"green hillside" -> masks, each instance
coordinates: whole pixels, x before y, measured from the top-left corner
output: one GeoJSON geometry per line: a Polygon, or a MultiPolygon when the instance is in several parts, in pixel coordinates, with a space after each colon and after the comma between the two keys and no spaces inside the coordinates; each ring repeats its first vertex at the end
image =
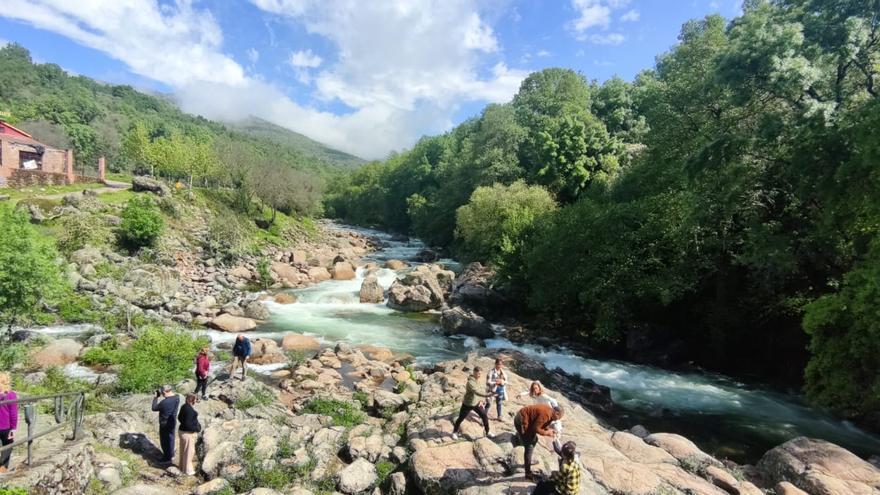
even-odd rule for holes
{"type": "Polygon", "coordinates": [[[299,150],[306,156],[325,162],[345,167],[358,167],[367,161],[353,155],[331,148],[306,136],[256,117],[251,117],[240,122],[228,123],[229,128],[240,133],[255,137],[269,140],[283,146],[299,150]]]}
{"type": "MultiPolygon", "coordinates": [[[[149,168],[150,157],[143,153],[144,146],[126,147],[126,141],[148,140],[145,144],[157,143],[182,145],[168,149],[190,148],[196,143],[209,151],[207,159],[217,165],[223,164],[227,155],[248,156],[323,177],[342,169],[349,169],[362,163],[360,159],[318,143],[302,135],[257,119],[251,119],[242,124],[227,125],[184,113],[168,97],[147,94],[125,85],[106,84],[86,77],[70,75],[55,63],[38,64],[33,62],[27,49],[14,43],[0,49],[0,116],[52,146],[75,149],[78,169],[94,167],[99,156],[104,155],[111,171],[128,172],[149,168]]],[[[164,170],[168,176],[189,176],[189,172],[164,170]]],[[[208,173],[200,175],[207,180],[208,173]]]]}

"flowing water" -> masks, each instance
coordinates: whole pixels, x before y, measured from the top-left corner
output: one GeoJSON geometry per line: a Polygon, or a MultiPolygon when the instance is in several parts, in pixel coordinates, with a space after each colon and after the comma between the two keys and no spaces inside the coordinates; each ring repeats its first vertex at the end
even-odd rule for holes
{"type": "MultiPolygon", "coordinates": [[[[328,281],[309,288],[292,291],[300,298],[296,303],[285,305],[268,302],[272,318],[249,336],[279,338],[283,333],[296,332],[314,336],[329,345],[337,341],[385,346],[395,352],[412,354],[421,364],[462,357],[480,344],[490,348],[514,348],[544,363],[549,369],[559,368],[609,387],[620,412],[607,419],[620,429],[642,424],[650,430],[681,433],[714,455],[742,462],[755,462],[763,452],[789,439],[802,435],[829,440],[864,456],[880,454],[880,438],[805,405],[798,395],[783,393],[759,386],[743,384],[726,377],[709,373],[683,373],[617,361],[600,360],[579,356],[563,347],[553,348],[515,344],[503,338],[503,331],[495,338],[482,343],[472,338],[444,337],[438,330],[439,314],[403,314],[380,304],[359,304],[358,292],[365,273],[358,268],[356,280],[328,281]]],[[[379,239],[384,246],[366,260],[380,262],[391,259],[410,260],[425,247],[417,240],[404,241],[378,231],[351,228],[379,239]]],[[[395,272],[383,268],[378,274],[379,282],[386,290],[396,278],[395,272]]],[[[233,341],[234,335],[208,330],[214,344],[233,341]]],[[[82,328],[54,328],[59,335],[82,328]]],[[[440,260],[449,267],[458,270],[458,265],[451,260],[440,260]]],[[[276,365],[259,368],[263,373],[275,369],[276,365]]]]}

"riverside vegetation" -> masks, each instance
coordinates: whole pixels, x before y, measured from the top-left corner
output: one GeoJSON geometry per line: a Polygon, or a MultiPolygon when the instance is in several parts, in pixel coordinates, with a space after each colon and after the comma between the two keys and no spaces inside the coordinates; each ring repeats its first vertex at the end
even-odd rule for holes
{"type": "Polygon", "coordinates": [[[328,186],[328,213],[355,222],[413,234],[466,260],[490,261],[501,271],[497,284],[529,307],[538,335],[555,326],[562,337],[629,360],[675,366],[688,363],[741,376],[803,388],[813,403],[876,429],[880,427],[880,341],[875,324],[880,266],[880,101],[876,82],[880,65],[880,24],[875,1],[776,0],[745,2],[743,14],[729,22],[716,15],[684,24],[678,44],[630,82],[615,78],[598,85],[567,69],[547,69],[527,77],[511,103],[486,107],[482,114],[439,136],[422,138],[411,150],[364,166],[328,186]]]}
{"type": "MultiPolygon", "coordinates": [[[[272,375],[252,375],[237,384],[218,371],[199,410],[204,426],[195,478],[157,467],[157,432],[147,393],[163,382],[189,392],[195,351],[208,344],[205,327],[233,333],[252,330],[270,317],[264,301],[291,304],[296,296],[283,291],[380,269],[359,259],[377,245],[368,236],[326,228],[313,218],[322,214],[418,235],[440,249],[491,265],[489,272],[474,263],[460,277],[440,266],[386,262],[397,278],[386,294],[374,275],[365,279],[359,298],[405,311],[440,310],[444,333],[490,338],[495,331],[483,317],[510,317],[511,300],[528,304],[526,335],[555,330],[565,341],[636,360],[674,366],[687,361],[724,371],[801,384],[815,403],[877,428],[877,342],[872,314],[878,303],[878,105],[875,85],[880,37],[876,1],[781,0],[746,2],[743,15],[729,23],[715,16],[685,24],[679,45],[631,83],[614,78],[600,86],[567,69],[550,69],[528,76],[511,104],[494,105],[443,136],[424,138],[411,150],[342,174],[360,161],[257,121],[228,126],[185,115],[164,99],[66,74],[53,64],[34,64],[25,49],[13,43],[0,49],[0,101],[12,121],[53,146],[73,146],[82,165],[104,154],[119,178],[132,179],[132,189],[98,194],[75,187],[17,192],[0,205],[0,323],[5,334],[0,363],[24,395],[87,389],[86,436],[60,450],[60,433],[36,442],[37,464],[6,477],[0,493],[103,494],[442,493],[525,493],[532,487],[521,477],[521,449],[511,442],[511,418],[493,425],[495,439],[484,439],[476,423],[465,422],[462,441],[451,440],[451,425],[469,369],[492,364],[483,356],[426,365],[378,346],[322,345],[314,338],[288,333],[281,342],[255,338],[255,363],[277,366],[272,375]],[[28,326],[88,324],[79,336],[50,339],[28,326]]],[[[510,353],[511,388],[525,389],[536,369],[568,410],[565,433],[582,448],[583,494],[872,494],[880,491],[880,469],[833,444],[799,437],[767,452],[753,467],[713,457],[680,435],[651,432],[637,425],[617,432],[594,415],[614,410],[608,389],[510,353]]],[[[228,360],[228,345],[214,342],[214,372],[228,360]]],[[[556,458],[539,447],[537,471],[553,470],[556,458]]],[[[504,408],[510,416],[523,401],[516,397],[504,408]]]]}

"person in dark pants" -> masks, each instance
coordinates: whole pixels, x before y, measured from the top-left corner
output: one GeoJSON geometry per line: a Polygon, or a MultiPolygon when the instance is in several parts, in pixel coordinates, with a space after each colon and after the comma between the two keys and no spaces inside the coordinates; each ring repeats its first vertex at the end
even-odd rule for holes
{"type": "Polygon", "coordinates": [[[526,479],[533,481],[535,480],[531,472],[532,456],[534,448],[538,441],[538,435],[554,437],[556,432],[552,427],[553,422],[561,419],[564,415],[562,408],[558,406],[554,408],[547,404],[537,404],[523,407],[514,418],[514,424],[518,439],[525,449],[524,456],[524,466],[526,479]]]}
{"type": "Polygon", "coordinates": [[[209,349],[206,347],[200,350],[196,358],[196,366],[195,373],[197,382],[194,394],[198,395],[199,391],[201,390],[201,399],[207,399],[206,390],[208,381],[210,366],[209,349]]]}
{"type": "Polygon", "coordinates": [[[173,462],[173,458],[175,442],[175,431],[177,423],[177,416],[180,399],[178,395],[174,393],[171,385],[164,385],[160,391],[157,391],[152,403],[152,410],[159,412],[159,431],[160,443],[163,454],[161,462],[165,463],[169,463],[173,462]],[[162,397],[161,401],[158,400],[162,397]]]}
{"type": "Polygon", "coordinates": [[[471,375],[468,379],[464,396],[457,420],[455,421],[452,435],[453,439],[458,439],[458,434],[461,424],[471,411],[476,412],[480,417],[483,423],[486,436],[491,438],[488,415],[485,410],[479,404],[480,398],[492,397],[495,394],[487,393],[479,393],[478,386],[481,370],[480,366],[475,366],[471,375]]]}
{"type": "Polygon", "coordinates": [[[230,379],[234,379],[234,374],[238,365],[240,365],[242,369],[242,376],[241,380],[244,381],[246,376],[246,367],[248,358],[252,352],[252,348],[250,340],[243,335],[239,334],[233,347],[233,357],[229,374],[230,379]]]}
{"type": "MultiPolygon", "coordinates": [[[[17,402],[0,406],[0,443],[4,446],[8,445],[14,442],[15,432],[17,428],[18,418],[18,407],[17,402]]],[[[12,390],[10,377],[8,373],[0,372],[0,401],[11,400],[17,399],[16,393],[12,390]]],[[[12,450],[10,449],[0,453],[0,474],[7,472],[9,468],[12,450]]]]}

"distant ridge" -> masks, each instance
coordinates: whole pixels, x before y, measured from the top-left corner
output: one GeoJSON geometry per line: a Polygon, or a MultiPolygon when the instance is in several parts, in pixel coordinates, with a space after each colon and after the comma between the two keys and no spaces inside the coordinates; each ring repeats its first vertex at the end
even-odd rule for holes
{"type": "Polygon", "coordinates": [[[287,146],[298,149],[305,155],[345,168],[355,168],[365,163],[364,159],[332,148],[324,144],[314,140],[304,135],[272,123],[257,117],[250,117],[240,121],[224,123],[229,129],[243,134],[271,141],[283,146],[287,146]]]}

